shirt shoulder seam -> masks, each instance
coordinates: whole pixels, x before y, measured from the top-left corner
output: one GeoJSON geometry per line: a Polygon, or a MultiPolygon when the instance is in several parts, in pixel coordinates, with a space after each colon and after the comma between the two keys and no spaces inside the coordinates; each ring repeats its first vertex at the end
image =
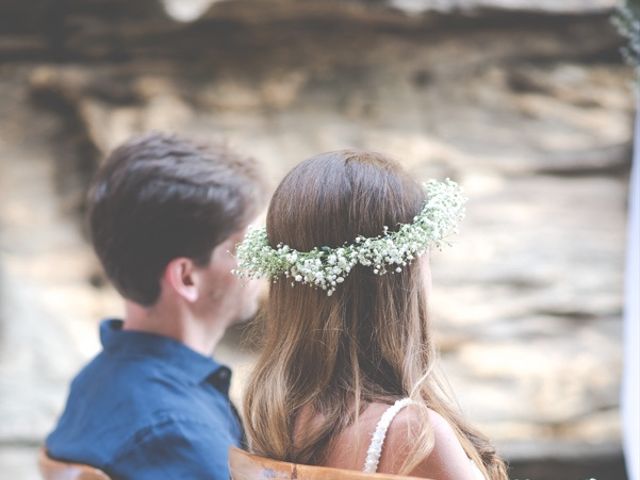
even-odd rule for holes
{"type": "Polygon", "coordinates": [[[207,423],[197,419],[169,417],[146,425],[137,429],[123,441],[119,448],[115,451],[111,461],[106,462],[108,467],[115,463],[119,457],[123,455],[127,448],[132,445],[138,446],[148,441],[151,437],[152,428],[164,428],[170,425],[188,424],[208,427],[207,423]]]}

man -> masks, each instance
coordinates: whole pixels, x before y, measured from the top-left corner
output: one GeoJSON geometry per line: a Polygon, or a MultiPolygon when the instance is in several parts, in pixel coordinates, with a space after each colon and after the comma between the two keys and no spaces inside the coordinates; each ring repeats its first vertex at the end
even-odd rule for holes
{"type": "Polygon", "coordinates": [[[88,218],[93,246],[111,282],[125,300],[124,320],[105,320],[99,328],[103,350],[73,379],[67,404],[59,423],[45,441],[49,457],[96,466],[115,479],[228,479],[227,454],[230,445],[242,445],[243,431],[237,414],[228,397],[230,370],[209,357],[228,326],[256,314],[258,291],[257,283],[238,280],[231,272],[235,265],[233,250],[262,206],[265,192],[255,163],[224,148],[200,147],[177,137],[156,133],[133,139],[114,151],[101,167],[88,196],[88,218]]]}

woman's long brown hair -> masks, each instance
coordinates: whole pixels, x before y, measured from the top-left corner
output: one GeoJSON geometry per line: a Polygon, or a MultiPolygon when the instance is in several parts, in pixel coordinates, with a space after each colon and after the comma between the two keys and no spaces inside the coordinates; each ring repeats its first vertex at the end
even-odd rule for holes
{"type": "MultiPolygon", "coordinates": [[[[309,464],[321,464],[331,439],[354,421],[369,402],[389,402],[406,397],[413,398],[422,415],[424,428],[411,434],[412,450],[399,473],[408,473],[427,457],[433,448],[433,433],[429,426],[427,408],[433,409],[450,423],[469,457],[476,462],[488,480],[506,480],[506,468],[486,438],[467,424],[457,412],[442,386],[434,369],[436,359],[427,312],[427,301],[420,261],[415,261],[398,273],[376,276],[368,267],[356,266],[330,297],[322,290],[299,284],[293,285],[283,277],[272,284],[261,328],[262,350],[247,388],[244,405],[246,427],[251,450],[272,458],[309,464]],[[319,420],[305,424],[304,438],[293,437],[295,421],[303,408],[319,420]]],[[[375,236],[382,234],[384,225],[393,231],[399,224],[411,222],[425,202],[424,189],[393,161],[379,153],[338,151],[315,156],[298,165],[281,182],[271,201],[267,217],[267,232],[271,246],[283,243],[302,252],[323,246],[336,247],[352,242],[358,235],[375,236]]]]}

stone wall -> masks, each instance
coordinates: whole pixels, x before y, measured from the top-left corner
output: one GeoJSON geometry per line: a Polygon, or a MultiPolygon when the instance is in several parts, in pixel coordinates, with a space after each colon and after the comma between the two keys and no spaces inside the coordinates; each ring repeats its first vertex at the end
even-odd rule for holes
{"type": "MultiPolygon", "coordinates": [[[[434,255],[434,296],[432,310],[445,371],[466,413],[490,435],[513,464],[513,478],[623,479],[618,412],[623,258],[632,110],[631,74],[618,57],[619,40],[609,23],[606,1],[558,12],[501,2],[479,2],[473,10],[434,9],[422,2],[409,14],[392,1],[319,2],[283,0],[218,2],[193,23],[177,23],[154,1],[97,0],[41,2],[4,1],[0,9],[0,303],[0,471],[16,472],[6,478],[33,478],[33,454],[61,408],[69,379],[82,362],[97,350],[96,319],[121,311],[119,303],[87,246],[81,220],[85,185],[104,153],[131,134],[151,129],[174,130],[205,139],[223,139],[264,162],[273,185],[296,163],[317,152],[350,146],[380,150],[396,156],[419,178],[450,176],[462,183],[471,199],[466,222],[455,247],[434,255]]],[[[237,367],[233,391],[237,399],[253,355],[233,331],[217,354],[237,367]]]]}

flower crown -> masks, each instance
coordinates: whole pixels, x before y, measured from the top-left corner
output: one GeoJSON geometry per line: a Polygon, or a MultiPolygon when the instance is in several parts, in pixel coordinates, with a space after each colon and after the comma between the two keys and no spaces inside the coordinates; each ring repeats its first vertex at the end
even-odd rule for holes
{"type": "Polygon", "coordinates": [[[374,274],[382,275],[391,270],[398,272],[411,261],[422,254],[431,246],[441,247],[448,235],[457,232],[457,225],[464,217],[466,198],[457,183],[446,178],[443,182],[431,180],[423,185],[427,198],[424,206],[410,224],[401,224],[397,231],[390,231],[387,226],[383,227],[383,234],[375,237],[356,236],[354,243],[335,248],[325,247],[315,247],[307,252],[300,252],[284,244],[279,244],[274,248],[270,246],[265,227],[250,228],[244,239],[236,248],[237,267],[232,273],[245,278],[270,278],[275,280],[283,275],[295,282],[322,288],[330,296],[355,265],[372,266],[374,274]]]}

